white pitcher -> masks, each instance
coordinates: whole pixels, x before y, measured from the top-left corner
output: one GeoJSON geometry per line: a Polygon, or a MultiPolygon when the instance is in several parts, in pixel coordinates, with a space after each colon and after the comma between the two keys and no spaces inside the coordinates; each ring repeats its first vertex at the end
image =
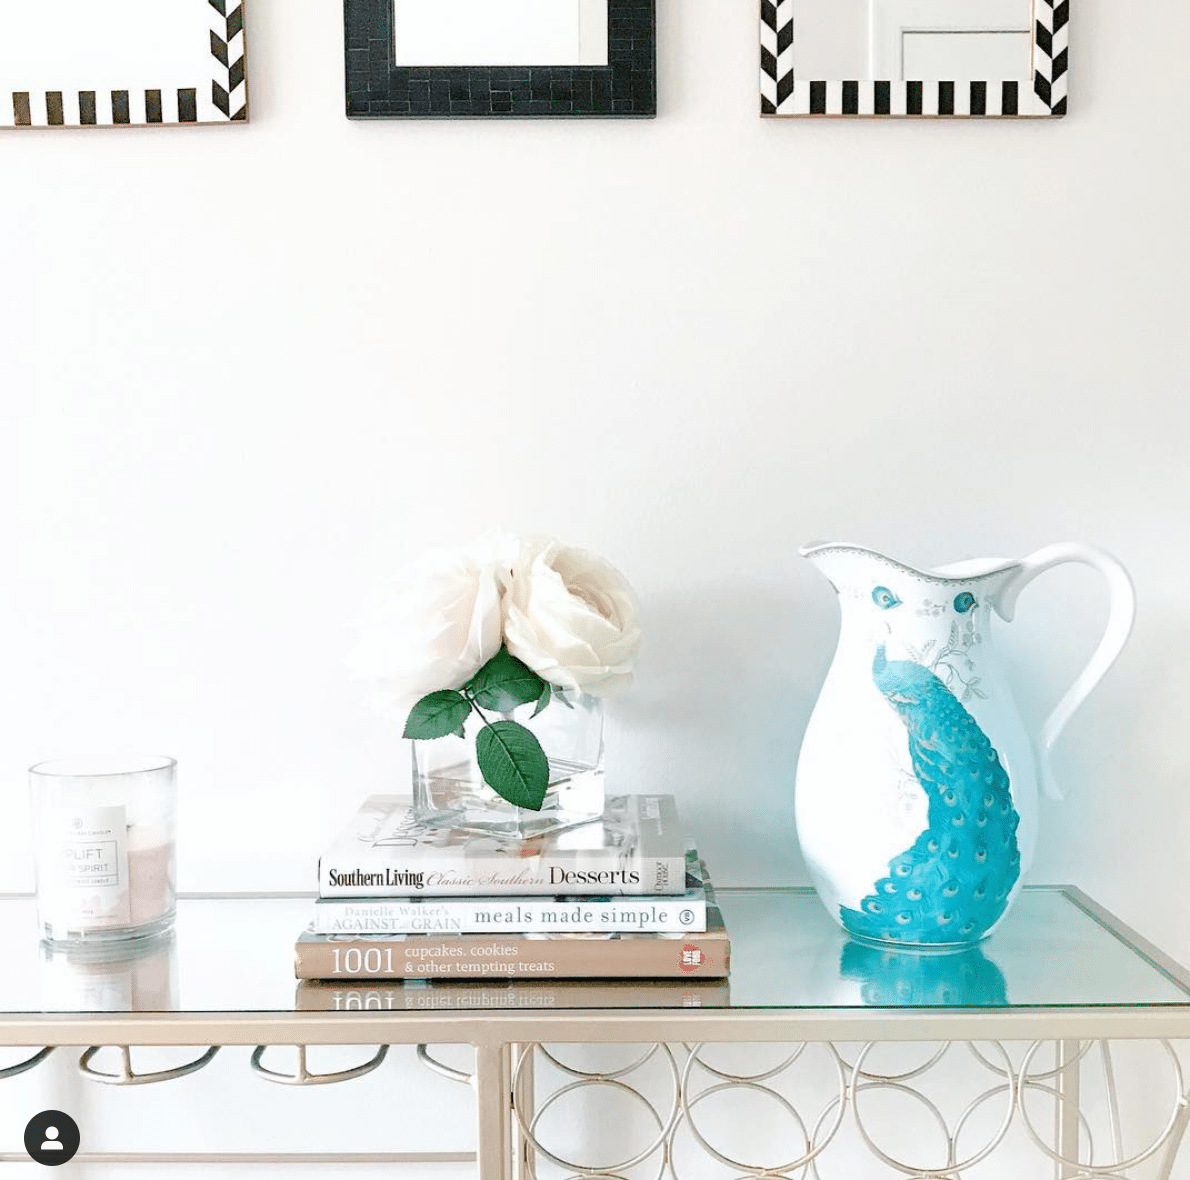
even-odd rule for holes
{"type": "Polygon", "coordinates": [[[1131,580],[1119,562],[1101,550],[1075,542],[1052,545],[1020,560],[982,559],[922,571],[858,545],[825,542],[801,549],[839,594],[842,620],[837,652],[810,719],[798,761],[795,806],[798,840],[820,897],[835,919],[854,937],[905,946],[952,947],[972,944],[992,932],[1017,894],[1036,847],[1038,794],[1033,750],[995,658],[991,614],[1011,622],[1020,591],[1042,572],[1067,561],[1089,565],[1104,575],[1111,595],[1106,631],[1092,658],[1042,727],[1038,752],[1043,785],[1060,798],[1047,763],[1050,750],[1068,719],[1118,656],[1132,628],[1136,602],[1131,580]]]}

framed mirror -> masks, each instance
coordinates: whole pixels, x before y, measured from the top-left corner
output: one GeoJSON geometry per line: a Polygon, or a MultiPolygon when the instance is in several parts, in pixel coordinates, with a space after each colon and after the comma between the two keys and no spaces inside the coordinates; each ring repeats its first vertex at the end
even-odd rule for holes
{"type": "Polygon", "coordinates": [[[655,0],[345,0],[346,56],[346,103],[348,117],[361,119],[415,117],[648,117],[656,114],[655,0]]]}
{"type": "Polygon", "coordinates": [[[1067,110],[1069,0],[761,0],[761,114],[783,116],[1062,116],[1067,110]]]}
{"type": "Polygon", "coordinates": [[[109,125],[235,123],[248,120],[244,33],[244,0],[121,0],[117,6],[90,0],[0,0],[0,127],[89,127],[109,125]]]}

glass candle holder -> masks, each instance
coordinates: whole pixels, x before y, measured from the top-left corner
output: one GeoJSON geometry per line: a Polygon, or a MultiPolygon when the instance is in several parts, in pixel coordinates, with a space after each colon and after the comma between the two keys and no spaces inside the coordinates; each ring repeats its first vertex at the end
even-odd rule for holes
{"type": "Polygon", "coordinates": [[[175,863],[176,761],[165,756],[112,762],[66,759],[40,763],[29,769],[33,823],[39,921],[43,938],[52,942],[107,941],[158,935],[172,927],[176,908],[175,863]]]}

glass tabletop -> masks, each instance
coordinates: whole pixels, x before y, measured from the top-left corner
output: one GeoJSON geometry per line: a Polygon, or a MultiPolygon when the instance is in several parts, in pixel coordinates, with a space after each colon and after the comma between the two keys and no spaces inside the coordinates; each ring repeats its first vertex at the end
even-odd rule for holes
{"type": "Polygon", "coordinates": [[[0,938],[5,949],[0,977],[0,1013],[250,1012],[611,1008],[728,1008],[771,1009],[1097,1007],[1190,1005],[1190,977],[1146,946],[1075,889],[1041,886],[1026,888],[997,933],[974,948],[952,953],[899,951],[854,942],[836,927],[810,889],[720,889],[719,898],[732,945],[729,980],[425,982],[297,983],[293,976],[294,940],[312,916],[312,899],[292,896],[187,896],[180,900],[176,931],[163,939],[76,949],[39,943],[32,898],[0,898],[0,938]]]}

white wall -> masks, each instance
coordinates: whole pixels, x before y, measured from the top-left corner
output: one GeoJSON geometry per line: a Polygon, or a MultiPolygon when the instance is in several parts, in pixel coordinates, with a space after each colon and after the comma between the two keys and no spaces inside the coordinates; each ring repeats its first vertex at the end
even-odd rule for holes
{"type": "MultiPolygon", "coordinates": [[[[655,121],[350,123],[343,119],[338,5],[254,0],[249,23],[254,122],[247,128],[8,134],[2,139],[0,555],[0,773],[16,856],[0,869],[0,886],[29,883],[23,847],[25,765],[102,739],[175,752],[184,784],[184,886],[308,886],[325,825],[339,823],[363,792],[403,782],[407,755],[392,726],[368,713],[341,663],[353,616],[380,575],[432,543],[461,541],[494,526],[550,530],[606,553],[632,577],[646,603],[648,638],[636,691],[613,706],[610,760],[620,787],[672,786],[722,880],[800,881],[789,795],[798,739],[834,645],[831,593],[793,553],[801,540],[845,536],[927,564],[973,553],[1019,553],[1060,536],[1092,539],[1115,549],[1134,571],[1143,605],[1134,644],[1064,740],[1060,768],[1080,785],[1070,805],[1047,813],[1036,878],[1077,878],[1190,958],[1190,936],[1178,930],[1186,755],[1175,724],[1187,705],[1186,552],[1176,543],[1189,501],[1183,476],[1187,135],[1176,81],[1181,16],[1161,10],[1162,38],[1143,32],[1147,12],[1088,1],[1075,15],[1072,117],[1055,123],[778,121],[757,119],[755,15],[703,0],[661,6],[661,116],[655,121]]],[[[1096,586],[1083,576],[1055,574],[1027,597],[1014,635],[1025,709],[1038,717],[1072,673],[1100,618],[1096,586]]]]}
{"type": "MultiPolygon", "coordinates": [[[[1094,540],[1116,551],[1136,575],[1142,607],[1134,642],[1062,741],[1058,769],[1076,790],[1066,806],[1046,808],[1035,880],[1073,879],[1184,960],[1190,960],[1189,856],[1190,562],[1186,548],[1186,198],[1190,141],[1183,78],[1190,13],[1155,1],[1084,0],[1074,11],[1071,117],[1056,122],[764,121],[758,118],[756,5],[697,0],[660,4],[660,116],[655,122],[347,123],[342,114],[341,10],[331,0],[252,0],[249,22],[253,123],[245,128],[5,134],[0,141],[0,845],[0,889],[26,886],[24,771],[29,762],[110,740],[176,754],[184,788],[183,887],[310,887],[318,845],[366,793],[403,783],[407,756],[394,727],[368,714],[341,664],[353,615],[379,576],[433,543],[463,541],[494,526],[551,531],[607,554],[632,577],[646,605],[648,636],[636,691],[613,706],[609,760],[620,789],[672,787],[722,882],[801,882],[790,787],[799,739],[834,644],[831,592],[794,553],[809,538],[851,537],[920,563],[1024,551],[1061,537],[1094,540]]],[[[1026,714],[1039,719],[1089,649],[1103,609],[1090,574],[1054,574],[1026,597],[1010,640],[1026,714]]]]}

